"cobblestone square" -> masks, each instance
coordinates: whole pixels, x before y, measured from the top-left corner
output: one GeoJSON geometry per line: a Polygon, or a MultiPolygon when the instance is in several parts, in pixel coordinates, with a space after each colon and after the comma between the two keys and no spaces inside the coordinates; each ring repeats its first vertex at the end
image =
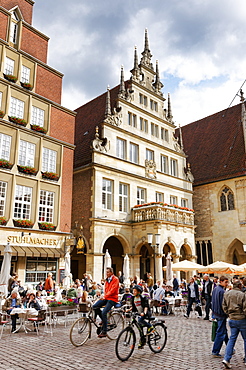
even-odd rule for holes
{"type": "MultiPolygon", "coordinates": [[[[223,369],[222,359],[212,357],[211,352],[212,343],[211,340],[211,322],[196,319],[192,313],[188,320],[181,316],[176,316],[172,315],[165,317],[168,333],[168,337],[167,344],[162,353],[158,354],[152,353],[147,345],[143,350],[135,349],[132,356],[128,361],[124,362],[119,361],[115,354],[115,341],[111,341],[106,338],[98,339],[94,331],[92,336],[83,347],[76,348],[70,343],[69,336],[70,325],[66,328],[62,325],[57,326],[54,330],[53,336],[47,334],[38,336],[33,332],[26,334],[22,332],[10,335],[5,331],[1,341],[0,362],[0,370],[37,370],[68,370],[66,369],[76,370],[80,369],[93,370],[101,369],[105,370],[128,369],[126,370],[151,369],[196,370],[200,369],[215,370],[223,369]]],[[[244,355],[242,338],[239,336],[236,346],[236,352],[231,361],[232,368],[237,370],[244,369],[243,359],[244,355]]],[[[220,354],[224,354],[225,347],[224,345],[220,354]]]]}

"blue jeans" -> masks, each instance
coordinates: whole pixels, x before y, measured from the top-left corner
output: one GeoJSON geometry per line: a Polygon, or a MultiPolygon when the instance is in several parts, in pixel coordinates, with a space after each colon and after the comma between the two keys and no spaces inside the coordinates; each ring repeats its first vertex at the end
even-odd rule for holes
{"type": "Polygon", "coordinates": [[[94,304],[92,308],[95,310],[95,317],[96,319],[97,315],[100,317],[103,323],[102,330],[103,334],[107,332],[107,314],[111,309],[113,307],[118,303],[111,300],[107,300],[103,299],[105,300],[99,300],[94,304]],[[102,311],[100,308],[104,306],[105,306],[102,311]]]}
{"type": "Polygon", "coordinates": [[[230,319],[229,324],[231,331],[231,335],[226,348],[224,359],[229,363],[232,356],[234,347],[239,333],[241,333],[242,337],[244,341],[244,347],[245,357],[246,355],[246,319],[241,319],[243,320],[231,320],[230,319]]]}
{"type": "Polygon", "coordinates": [[[216,334],[212,351],[213,354],[219,354],[220,351],[224,341],[227,346],[228,341],[228,337],[226,323],[226,318],[217,318],[218,327],[216,331],[216,334]]]}

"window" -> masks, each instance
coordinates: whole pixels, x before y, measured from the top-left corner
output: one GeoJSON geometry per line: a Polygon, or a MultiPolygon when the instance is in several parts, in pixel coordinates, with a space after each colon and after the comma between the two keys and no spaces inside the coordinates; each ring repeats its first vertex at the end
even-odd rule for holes
{"type": "Polygon", "coordinates": [[[154,109],[157,113],[158,109],[158,105],[157,102],[154,102],[154,109]]]}
{"type": "Polygon", "coordinates": [[[42,171],[45,172],[51,172],[56,173],[56,164],[57,152],[55,151],[44,147],[43,149],[42,164],[42,171]]]}
{"type": "Polygon", "coordinates": [[[160,156],[161,164],[161,172],[166,173],[168,173],[168,158],[166,156],[162,155],[160,156]]]}
{"type": "Polygon", "coordinates": [[[154,135],[155,133],[154,123],[151,123],[151,135],[154,135]]]}
{"type": "Polygon", "coordinates": [[[15,199],[14,210],[14,218],[21,219],[30,219],[31,203],[32,192],[32,188],[24,186],[18,185],[16,185],[15,199]]]}
{"type": "Polygon", "coordinates": [[[119,186],[119,211],[122,212],[128,212],[128,185],[126,184],[120,183],[119,186]]]}
{"type": "Polygon", "coordinates": [[[10,59],[11,58],[6,57],[5,62],[5,74],[8,74],[13,75],[14,73],[14,60],[10,59]]]}
{"type": "Polygon", "coordinates": [[[131,127],[132,123],[132,113],[128,112],[128,125],[130,125],[131,127]]]}
{"type": "Polygon", "coordinates": [[[39,210],[39,221],[53,223],[54,205],[54,193],[49,191],[40,190],[39,210]]]}
{"type": "Polygon", "coordinates": [[[34,283],[36,284],[40,282],[41,281],[45,281],[48,275],[48,273],[52,273],[52,276],[55,281],[57,281],[56,273],[57,267],[57,260],[53,258],[41,257],[27,257],[26,268],[26,282],[30,283],[34,283]]]}
{"type": "Polygon", "coordinates": [[[147,149],[146,150],[146,158],[147,160],[151,160],[154,161],[154,151],[147,149]]]}
{"type": "Polygon", "coordinates": [[[23,119],[24,115],[24,102],[20,100],[13,97],[11,97],[10,104],[10,109],[9,114],[10,116],[14,116],[18,118],[23,119]]]}
{"type": "Polygon", "coordinates": [[[183,198],[181,200],[181,207],[189,208],[188,207],[188,200],[183,198]]]}
{"type": "Polygon", "coordinates": [[[26,67],[27,66],[22,65],[21,78],[21,82],[25,83],[29,83],[30,79],[30,70],[31,72],[30,68],[26,67]]]}
{"type": "Polygon", "coordinates": [[[165,141],[169,142],[169,133],[167,129],[165,129],[164,132],[164,137],[165,141]]]}
{"type": "Polygon", "coordinates": [[[159,192],[157,192],[155,193],[156,197],[156,202],[163,202],[164,200],[164,194],[159,192]]]}
{"type": "Polygon", "coordinates": [[[148,121],[146,120],[144,120],[144,130],[147,134],[148,132],[148,121]]]}
{"type": "Polygon", "coordinates": [[[0,181],[0,216],[4,216],[5,205],[6,199],[7,183],[2,181],[0,181]]]}
{"type": "Polygon", "coordinates": [[[9,41],[14,44],[16,44],[17,40],[18,25],[17,23],[19,20],[19,18],[16,12],[14,11],[12,14],[12,18],[10,28],[10,37],[9,41]]]}
{"type": "Polygon", "coordinates": [[[139,97],[139,103],[142,104],[143,104],[143,96],[140,92],[139,97]]]}
{"type": "Polygon", "coordinates": [[[138,163],[138,145],[131,143],[130,144],[130,161],[134,163],[138,163]]]}
{"type": "Polygon", "coordinates": [[[155,132],[154,134],[158,139],[159,135],[159,129],[158,125],[155,125],[155,132]]]}
{"type": "Polygon", "coordinates": [[[37,125],[41,127],[45,126],[44,125],[44,117],[45,111],[41,109],[34,106],[32,106],[32,117],[31,124],[33,125],[37,125]]]}
{"type": "Polygon", "coordinates": [[[136,129],[137,125],[137,119],[136,115],[132,115],[132,121],[133,127],[135,127],[136,129]]]}
{"type": "Polygon", "coordinates": [[[177,176],[178,172],[177,174],[177,160],[173,159],[171,159],[171,175],[173,176],[177,176]]]}
{"type": "Polygon", "coordinates": [[[220,198],[221,211],[233,210],[235,209],[234,202],[234,196],[232,191],[228,187],[224,187],[224,188],[221,193],[220,198]]]}
{"type": "Polygon", "coordinates": [[[35,144],[22,140],[20,140],[19,153],[18,164],[22,166],[27,166],[34,167],[35,148],[35,144]]]}
{"type": "Polygon", "coordinates": [[[116,155],[118,158],[125,159],[126,157],[126,141],[122,139],[117,138],[116,143],[116,155]]]}
{"type": "Polygon", "coordinates": [[[148,97],[144,96],[144,106],[147,107],[147,98],[148,97]]]}
{"type": "Polygon", "coordinates": [[[154,104],[153,100],[150,100],[150,107],[153,111],[154,104]]]}
{"type": "Polygon", "coordinates": [[[111,180],[103,179],[102,182],[102,208],[105,209],[112,210],[112,203],[113,187],[113,183],[111,180]]]}
{"type": "Polygon", "coordinates": [[[0,133],[0,159],[2,159],[9,160],[10,156],[11,140],[11,136],[0,133]]]}
{"type": "Polygon", "coordinates": [[[145,189],[138,187],[137,190],[137,205],[142,204],[146,203],[145,202],[145,189]]]}
{"type": "Polygon", "coordinates": [[[143,118],[141,118],[139,119],[140,125],[140,130],[143,131],[144,129],[143,118]]]}
{"type": "Polygon", "coordinates": [[[178,201],[177,203],[177,197],[175,196],[170,196],[170,204],[173,205],[177,205],[178,201]]]}

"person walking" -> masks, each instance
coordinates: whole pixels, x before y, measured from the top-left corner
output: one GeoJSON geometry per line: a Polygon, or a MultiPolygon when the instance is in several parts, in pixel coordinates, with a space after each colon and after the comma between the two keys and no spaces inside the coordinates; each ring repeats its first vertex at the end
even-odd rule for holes
{"type": "MultiPolygon", "coordinates": [[[[193,303],[199,303],[199,292],[198,285],[195,281],[193,277],[190,280],[190,282],[187,287],[188,289],[188,302],[187,311],[185,315],[183,316],[186,317],[188,319],[190,314],[193,303]]],[[[200,315],[197,317],[201,318],[202,317],[201,308],[198,313],[200,315]]]]}
{"type": "Polygon", "coordinates": [[[205,310],[206,316],[205,314],[204,320],[209,320],[209,314],[211,307],[211,297],[213,284],[211,280],[209,279],[209,275],[207,274],[206,273],[203,277],[203,283],[202,296],[205,300],[206,301],[205,310]]]}
{"type": "Polygon", "coordinates": [[[45,281],[45,285],[44,288],[46,291],[48,295],[54,290],[54,283],[52,277],[52,273],[48,273],[48,275],[45,281]]]}
{"type": "Polygon", "coordinates": [[[233,354],[235,343],[240,332],[244,341],[244,361],[246,367],[246,304],[246,295],[241,289],[243,284],[238,280],[234,280],[233,285],[233,289],[225,292],[223,300],[222,307],[224,311],[229,317],[229,323],[231,334],[228,342],[226,348],[224,358],[222,362],[224,366],[228,369],[232,368],[230,361],[233,354]]]}
{"type": "Polygon", "coordinates": [[[212,298],[212,318],[216,320],[218,325],[212,350],[212,355],[215,357],[222,357],[220,353],[221,348],[223,344],[223,342],[228,343],[228,337],[226,325],[227,316],[225,312],[223,311],[222,306],[225,291],[228,285],[228,278],[225,276],[221,276],[219,280],[219,285],[218,285],[213,289],[212,298]]]}

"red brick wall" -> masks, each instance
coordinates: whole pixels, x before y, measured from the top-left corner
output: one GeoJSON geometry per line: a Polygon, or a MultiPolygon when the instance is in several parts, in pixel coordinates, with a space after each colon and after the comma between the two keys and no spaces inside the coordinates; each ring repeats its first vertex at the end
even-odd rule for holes
{"type": "Polygon", "coordinates": [[[50,126],[50,136],[51,136],[57,139],[73,144],[74,142],[75,119],[75,116],[69,114],[53,106],[51,107],[50,126]]]}
{"type": "Polygon", "coordinates": [[[27,23],[32,24],[32,21],[33,7],[30,3],[25,0],[1,0],[0,3],[1,6],[6,9],[9,10],[16,6],[19,6],[21,12],[24,19],[27,23]]]}
{"type": "Polygon", "coordinates": [[[91,181],[93,171],[90,168],[84,171],[74,173],[73,182],[73,194],[72,217],[72,227],[74,227],[76,221],[78,221],[78,228],[82,223],[83,227],[83,233],[89,243],[91,236],[90,227],[92,222],[88,220],[92,216],[91,207],[92,209],[91,197],[92,179],[91,181]]]}
{"type": "Polygon", "coordinates": [[[6,41],[7,39],[7,32],[8,20],[8,16],[1,12],[0,13],[0,38],[6,41]]]}
{"type": "Polygon", "coordinates": [[[35,33],[33,32],[23,25],[22,31],[21,48],[24,51],[45,63],[47,63],[48,42],[48,41],[39,36],[35,33]]]}
{"type": "Polygon", "coordinates": [[[59,104],[61,104],[61,98],[62,82],[62,78],[58,76],[50,71],[39,65],[38,64],[37,69],[36,86],[35,91],[36,93],[49,99],[59,104]]]}
{"type": "Polygon", "coordinates": [[[62,181],[61,197],[60,220],[60,230],[64,232],[70,232],[71,226],[72,203],[72,192],[73,170],[73,157],[74,151],[68,148],[64,148],[63,157],[62,181]]]}

